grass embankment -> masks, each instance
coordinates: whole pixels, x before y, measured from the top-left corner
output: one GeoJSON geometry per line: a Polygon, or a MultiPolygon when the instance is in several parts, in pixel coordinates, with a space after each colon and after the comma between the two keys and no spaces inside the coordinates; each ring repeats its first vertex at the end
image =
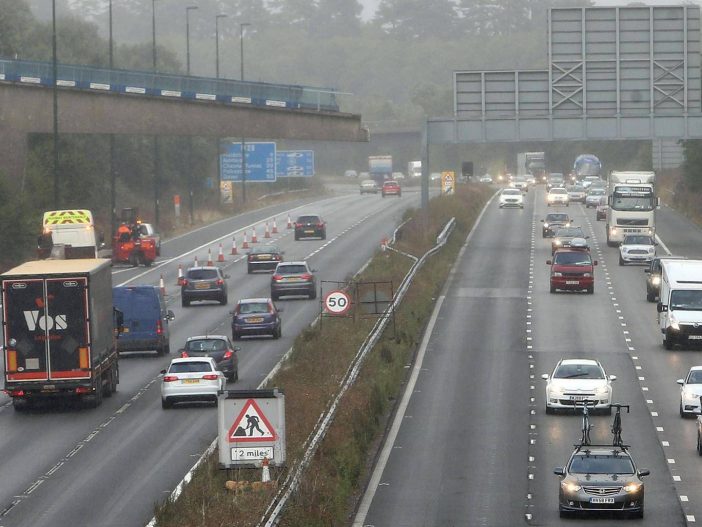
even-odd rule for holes
{"type": "Polygon", "coordinates": [[[660,172],[657,176],[657,195],[661,197],[662,201],[666,204],[674,208],[693,221],[696,225],[702,226],[702,194],[698,191],[693,191],[689,189],[684,177],[682,169],[669,169],[660,172]]]}
{"type": "MultiPolygon", "coordinates": [[[[306,527],[343,525],[348,523],[366,477],[367,468],[382,435],[387,419],[399,394],[437,296],[471,227],[492,191],[484,186],[466,185],[458,187],[456,195],[432,199],[427,216],[415,211],[408,211],[409,223],[403,227],[396,248],[419,256],[435,244],[435,237],[452,216],[457,220],[456,229],[444,249],[432,257],[418,274],[396,315],[395,331],[391,323],[380,342],[368,357],[355,384],[346,394],[332,425],[284,514],[281,525],[306,527]]],[[[339,389],[339,382],[375,320],[358,317],[340,319],[324,318],[322,324],[306,330],[296,338],[293,353],[269,385],[283,389],[286,395],[287,456],[290,467],[303,455],[303,445],[322,412],[339,389]]],[[[177,502],[159,505],[156,511],[159,527],[199,526],[255,526],[276,490],[230,492],[224,489],[227,479],[256,481],[260,479],[260,470],[236,470],[232,475],[218,469],[216,453],[201,466],[177,502]]],[[[358,281],[392,280],[395,290],[412,263],[407,257],[389,251],[377,254],[358,281]]],[[[284,469],[272,472],[274,480],[282,481],[286,475],[284,469]]]]}

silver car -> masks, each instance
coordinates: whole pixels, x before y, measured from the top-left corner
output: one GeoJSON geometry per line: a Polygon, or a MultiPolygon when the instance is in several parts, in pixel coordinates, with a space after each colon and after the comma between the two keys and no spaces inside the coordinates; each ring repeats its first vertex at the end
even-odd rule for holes
{"type": "Polygon", "coordinates": [[[302,295],[306,296],[310,299],[316,299],[316,278],[314,275],[315,270],[310,268],[306,261],[293,261],[278,264],[271,279],[271,297],[273,301],[277,300],[282,296],[297,296],[302,295]]]}
{"type": "Polygon", "coordinates": [[[191,358],[174,358],[167,369],[161,371],[162,377],[161,390],[162,408],[167,409],[177,402],[198,401],[212,401],[217,402],[217,393],[225,388],[226,384],[225,374],[217,369],[215,361],[212,357],[203,357],[191,358]]]}
{"type": "Polygon", "coordinates": [[[368,179],[361,182],[359,186],[361,195],[367,193],[378,194],[379,190],[378,186],[375,180],[368,179]]]}
{"type": "Polygon", "coordinates": [[[603,188],[593,188],[589,190],[587,195],[585,199],[585,204],[586,208],[596,208],[600,204],[603,197],[606,197],[606,190],[603,188]]]}

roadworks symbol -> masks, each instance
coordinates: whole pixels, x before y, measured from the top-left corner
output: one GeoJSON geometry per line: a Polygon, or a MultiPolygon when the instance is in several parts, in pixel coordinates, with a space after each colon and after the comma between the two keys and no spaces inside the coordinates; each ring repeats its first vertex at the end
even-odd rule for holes
{"type": "Polygon", "coordinates": [[[274,428],[254,399],[248,399],[241,411],[234,422],[228,433],[228,439],[230,443],[249,442],[271,442],[276,440],[277,436],[274,428]]]}

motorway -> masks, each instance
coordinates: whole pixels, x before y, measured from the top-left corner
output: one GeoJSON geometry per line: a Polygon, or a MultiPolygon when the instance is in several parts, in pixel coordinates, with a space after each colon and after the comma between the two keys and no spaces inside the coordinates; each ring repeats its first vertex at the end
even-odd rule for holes
{"type": "MultiPolygon", "coordinates": [[[[645,480],[646,517],[633,523],[654,526],[692,525],[702,520],[702,460],[696,452],[696,420],[678,417],[679,388],[675,380],[685,376],[690,366],[702,364],[701,350],[664,351],[656,321],[656,304],[646,302],[645,275],[641,266],[619,267],[617,249],[606,246],[604,222],[596,222],[594,210],[575,203],[564,209],[589,234],[593,255],[598,261],[594,295],[549,292],[550,239],[542,239],[540,221],[548,211],[543,186],[527,193],[525,208],[500,210],[494,198],[465,246],[437,306],[394,421],[354,523],[354,527],[429,527],[543,525],[621,525],[621,519],[609,515],[561,520],[558,513],[558,479],[552,469],[565,464],[580,436],[580,417],[566,414],[545,415],[545,373],[550,373],[560,357],[584,357],[600,359],[608,373],[619,377],[613,384],[613,400],[631,405],[631,414],[623,414],[623,438],[639,467],[652,470],[645,480]]],[[[657,251],[702,258],[702,232],[671,209],[663,208],[657,215],[657,232],[662,242],[657,251]]],[[[611,416],[594,415],[592,441],[611,444],[611,416]]]]}
{"type": "MultiPolygon", "coordinates": [[[[119,391],[94,411],[74,405],[51,405],[20,413],[14,411],[5,395],[0,400],[0,527],[132,527],[146,524],[152,516],[154,504],[166,498],[216,435],[216,410],[210,406],[190,405],[163,411],[160,404],[159,371],[167,366],[169,358],[147,353],[121,356],[119,391]]],[[[371,257],[383,237],[391,235],[406,208],[419,206],[419,192],[408,192],[400,199],[371,195],[359,196],[355,186],[332,197],[273,206],[222,221],[163,243],[162,256],[151,268],[114,267],[113,284],[159,284],[160,275],[164,278],[169,306],[175,313],[175,321],[171,323],[171,348],[173,356],[188,336],[209,332],[230,335],[230,311],[238,298],[269,296],[270,273],[247,275],[244,256],[230,256],[232,233],[236,233],[240,253],[243,231],[257,224],[259,241],[263,241],[263,223],[275,216],[280,233],[272,236],[285,252],[285,260],[306,259],[318,270],[317,280],[345,280],[371,257]],[[224,244],[226,261],[221,264],[229,275],[229,306],[197,303],[182,309],[177,281],[178,265],[189,266],[197,255],[200,263],[207,261],[208,247],[216,260],[220,241],[224,244]],[[292,231],[285,229],[288,212],[294,218],[302,212],[319,213],[327,220],[327,240],[293,241],[292,231]]],[[[282,300],[283,338],[274,341],[266,338],[240,341],[239,381],[229,387],[247,389],[256,388],[290,347],[295,336],[316,318],[320,308],[317,300],[282,300]]]]}

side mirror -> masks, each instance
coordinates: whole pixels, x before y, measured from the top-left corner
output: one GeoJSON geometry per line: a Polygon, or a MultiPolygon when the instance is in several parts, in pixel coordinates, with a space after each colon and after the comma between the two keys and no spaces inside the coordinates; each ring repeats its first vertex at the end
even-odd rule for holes
{"type": "Polygon", "coordinates": [[[560,476],[565,476],[565,472],[564,467],[555,467],[553,471],[555,475],[560,476]]]}
{"type": "Polygon", "coordinates": [[[684,384],[684,379],[677,379],[676,382],[677,384],[682,385],[684,384]]]}
{"type": "Polygon", "coordinates": [[[318,272],[318,270],[316,269],[310,269],[311,272],[314,273],[318,272]]]}
{"type": "Polygon", "coordinates": [[[234,310],[230,310],[228,313],[231,315],[234,315],[235,313],[235,311],[234,310]]]}
{"type": "Polygon", "coordinates": [[[552,260],[546,260],[546,264],[548,265],[552,265],[552,260]]]}
{"type": "Polygon", "coordinates": [[[236,352],[241,351],[241,347],[238,346],[234,346],[234,351],[236,352]]]}
{"type": "Polygon", "coordinates": [[[617,380],[617,376],[615,375],[610,375],[609,378],[610,381],[615,381],[617,380]]]}
{"type": "Polygon", "coordinates": [[[280,251],[280,254],[283,255],[285,254],[285,251],[280,251]]]}
{"type": "Polygon", "coordinates": [[[543,374],[541,375],[543,376],[541,376],[543,380],[547,380],[549,379],[549,375],[545,373],[543,374]]]}
{"type": "Polygon", "coordinates": [[[590,237],[591,236],[587,235],[586,234],[585,239],[589,239],[590,237]]]}
{"type": "Polygon", "coordinates": [[[283,313],[284,309],[283,307],[277,307],[276,305],[276,308],[277,312],[281,313],[282,311],[283,313]]]}
{"type": "Polygon", "coordinates": [[[663,302],[659,302],[657,305],[657,311],[658,313],[667,312],[668,310],[668,306],[663,304],[661,303],[663,302]]]}
{"type": "Polygon", "coordinates": [[[171,321],[175,319],[175,315],[173,311],[169,309],[166,316],[167,320],[171,321]]]}
{"type": "Polygon", "coordinates": [[[224,276],[225,279],[230,279],[231,277],[230,275],[226,274],[224,276]]]}
{"type": "Polygon", "coordinates": [[[649,273],[651,272],[649,268],[645,268],[643,271],[643,272],[648,274],[649,273]]]}
{"type": "Polygon", "coordinates": [[[648,469],[640,469],[638,472],[638,476],[640,477],[644,477],[650,475],[650,470],[648,469]]]}
{"type": "Polygon", "coordinates": [[[166,371],[165,369],[161,370],[160,373],[161,375],[165,375],[166,371]]]}

